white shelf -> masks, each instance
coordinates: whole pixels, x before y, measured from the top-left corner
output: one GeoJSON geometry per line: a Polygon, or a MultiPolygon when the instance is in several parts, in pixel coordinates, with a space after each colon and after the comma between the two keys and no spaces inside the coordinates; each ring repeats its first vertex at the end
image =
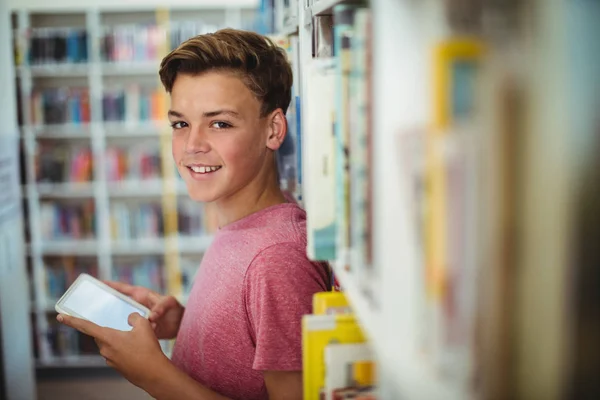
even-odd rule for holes
{"type": "MultiPolygon", "coordinates": [[[[161,196],[166,192],[165,183],[162,179],[154,179],[152,180],[141,180],[137,181],[133,180],[129,180],[116,182],[108,182],[107,186],[109,196],[116,198],[156,197],[161,196]]],[[[175,181],[175,193],[178,195],[187,195],[187,189],[183,181],[175,181]]]]}
{"type": "Polygon", "coordinates": [[[135,138],[140,137],[159,137],[164,131],[164,133],[168,132],[169,124],[167,120],[160,120],[158,121],[136,122],[106,122],[102,124],[106,138],[127,138],[131,137],[135,138]]]}
{"type": "MultiPolygon", "coordinates": [[[[44,241],[41,246],[41,253],[44,255],[71,255],[94,256],[98,253],[98,244],[96,240],[92,239],[78,240],[65,239],[61,240],[44,241]]],[[[29,247],[30,253],[31,251],[31,247],[29,247]]]]}
{"type": "Polygon", "coordinates": [[[366,334],[372,342],[378,341],[381,334],[381,330],[378,325],[378,315],[377,310],[374,310],[369,298],[365,294],[365,292],[361,289],[361,285],[356,276],[351,272],[346,271],[343,266],[347,264],[346,259],[349,257],[341,257],[332,264],[335,276],[339,283],[342,289],[346,294],[357,317],[366,334]]]}
{"type": "Polygon", "coordinates": [[[37,183],[35,186],[40,197],[63,198],[90,198],[94,196],[94,187],[93,183],[87,182],[85,183],[37,183]]]}
{"type": "Polygon", "coordinates": [[[164,254],[166,246],[164,238],[149,238],[147,239],[134,239],[128,240],[124,239],[116,240],[111,242],[111,253],[114,255],[160,255],[164,254]]]}
{"type": "Polygon", "coordinates": [[[160,60],[156,60],[152,61],[144,61],[122,62],[106,62],[101,64],[101,70],[103,75],[154,75],[158,76],[158,72],[160,64],[160,60]]]}
{"type": "Polygon", "coordinates": [[[349,3],[349,1],[341,0],[319,0],[312,4],[310,9],[313,16],[318,15],[332,15],[332,8],[338,4],[345,3],[349,3]]]}
{"type": "Polygon", "coordinates": [[[204,253],[208,248],[212,242],[213,238],[214,237],[208,235],[197,237],[184,237],[180,236],[178,239],[178,249],[180,253],[204,253]]]}
{"type": "Polygon", "coordinates": [[[34,136],[41,139],[45,138],[52,139],[90,139],[91,135],[91,124],[85,123],[79,124],[69,123],[67,124],[34,125],[27,127],[32,130],[34,136]]]}
{"type": "Polygon", "coordinates": [[[21,76],[28,71],[30,72],[32,77],[87,77],[89,70],[89,64],[85,63],[74,64],[64,63],[57,63],[55,64],[49,64],[25,66],[18,67],[18,74],[21,76]]]}
{"type": "Polygon", "coordinates": [[[297,34],[299,29],[298,20],[296,19],[292,19],[289,23],[284,26],[280,33],[282,35],[288,36],[290,35],[297,34]]]}
{"type": "Polygon", "coordinates": [[[166,250],[169,245],[169,241],[177,241],[178,251],[181,253],[188,253],[200,254],[205,252],[212,241],[212,236],[207,235],[196,237],[183,237],[147,239],[117,240],[113,241],[111,245],[111,253],[114,255],[128,256],[129,255],[144,255],[148,254],[155,255],[164,255],[166,250]]]}
{"type": "Polygon", "coordinates": [[[86,368],[107,367],[105,359],[98,355],[78,355],[74,356],[53,357],[49,360],[36,360],[36,368],[40,369],[47,368],[86,368]]]}

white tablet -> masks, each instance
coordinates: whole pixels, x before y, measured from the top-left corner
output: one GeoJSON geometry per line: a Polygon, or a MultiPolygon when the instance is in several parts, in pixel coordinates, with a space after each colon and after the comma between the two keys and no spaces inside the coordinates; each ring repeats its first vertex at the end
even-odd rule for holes
{"type": "Polygon", "coordinates": [[[92,276],[85,274],[81,274],[58,301],[55,306],[56,312],[88,320],[100,326],[107,327],[124,331],[128,331],[133,328],[127,323],[129,315],[136,312],[145,318],[149,317],[150,312],[147,308],[128,297],[108,286],[92,276]]]}

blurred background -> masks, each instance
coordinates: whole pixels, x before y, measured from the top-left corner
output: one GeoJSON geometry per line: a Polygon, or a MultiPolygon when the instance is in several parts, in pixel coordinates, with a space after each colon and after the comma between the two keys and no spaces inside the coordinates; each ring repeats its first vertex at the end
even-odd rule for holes
{"type": "MultiPolygon", "coordinates": [[[[217,228],[212,207],[191,201],[172,161],[167,113],[169,101],[156,75],[161,58],[189,37],[229,27],[255,31],[270,36],[288,55],[294,74],[293,100],[287,113],[289,132],[278,158],[281,187],[308,210],[309,257],[330,262],[373,352],[377,375],[369,399],[600,399],[600,55],[600,2],[589,0],[172,0],[167,4],[154,0],[53,0],[0,0],[0,343],[0,399],[143,399],[149,397],[105,366],[92,339],[55,323],[54,303],[81,272],[174,294],[184,305],[201,260],[217,228]]],[[[169,355],[173,343],[164,341],[163,350],[169,355]]]]}

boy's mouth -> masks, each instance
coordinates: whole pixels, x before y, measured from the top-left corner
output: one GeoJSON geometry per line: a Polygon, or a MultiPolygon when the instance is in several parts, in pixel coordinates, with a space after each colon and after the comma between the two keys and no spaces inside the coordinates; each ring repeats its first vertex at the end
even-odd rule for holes
{"type": "Polygon", "coordinates": [[[218,171],[223,166],[196,166],[192,165],[186,167],[194,173],[203,174],[209,174],[218,171]]]}

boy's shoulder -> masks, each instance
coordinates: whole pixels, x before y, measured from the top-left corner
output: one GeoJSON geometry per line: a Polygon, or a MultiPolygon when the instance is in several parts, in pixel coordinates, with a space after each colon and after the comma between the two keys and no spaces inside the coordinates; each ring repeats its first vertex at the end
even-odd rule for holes
{"type": "Polygon", "coordinates": [[[247,268],[254,259],[261,254],[284,256],[292,248],[295,253],[306,254],[306,244],[307,240],[306,229],[306,212],[295,203],[283,203],[260,211],[221,229],[213,245],[221,257],[224,253],[235,254],[234,262],[243,268],[247,268]]]}

